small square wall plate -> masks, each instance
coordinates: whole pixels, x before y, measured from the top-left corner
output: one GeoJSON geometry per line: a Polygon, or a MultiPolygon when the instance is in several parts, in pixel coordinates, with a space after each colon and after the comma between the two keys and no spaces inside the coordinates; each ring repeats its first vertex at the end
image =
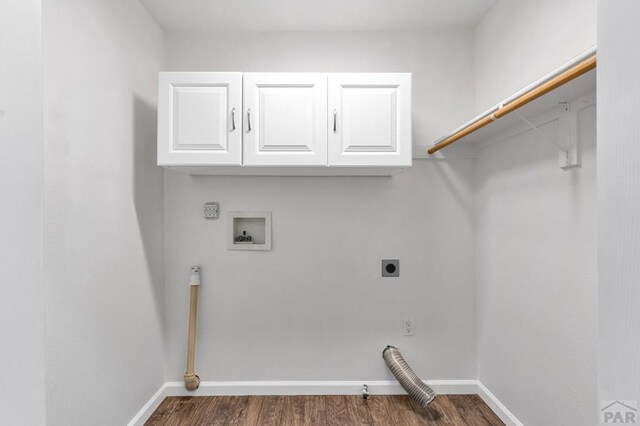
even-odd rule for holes
{"type": "Polygon", "coordinates": [[[241,250],[250,251],[271,250],[272,245],[271,240],[271,212],[229,212],[227,217],[228,221],[227,246],[228,250],[241,250]]]}
{"type": "Polygon", "coordinates": [[[398,259],[382,259],[382,277],[399,277],[400,268],[398,259]]]}

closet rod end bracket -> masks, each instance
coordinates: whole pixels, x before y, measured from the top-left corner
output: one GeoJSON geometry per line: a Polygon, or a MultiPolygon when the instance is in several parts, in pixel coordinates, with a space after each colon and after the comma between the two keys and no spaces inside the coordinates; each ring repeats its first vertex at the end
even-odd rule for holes
{"type": "Polygon", "coordinates": [[[559,139],[566,150],[559,151],[559,165],[562,170],[568,170],[581,167],[581,154],[578,127],[578,109],[572,107],[571,103],[567,102],[561,103],[562,109],[559,116],[558,126],[558,133],[559,139]]]}

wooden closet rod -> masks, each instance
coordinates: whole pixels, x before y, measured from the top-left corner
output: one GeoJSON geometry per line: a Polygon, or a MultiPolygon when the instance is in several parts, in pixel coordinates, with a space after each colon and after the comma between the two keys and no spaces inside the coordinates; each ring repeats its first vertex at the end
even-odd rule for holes
{"type": "Polygon", "coordinates": [[[585,59],[580,58],[580,61],[554,76],[553,75],[530,88],[528,88],[522,93],[513,98],[510,98],[500,106],[496,107],[467,124],[450,135],[440,140],[427,150],[429,154],[433,154],[483,127],[544,95],[569,82],[596,68],[596,54],[594,48],[585,59]]]}

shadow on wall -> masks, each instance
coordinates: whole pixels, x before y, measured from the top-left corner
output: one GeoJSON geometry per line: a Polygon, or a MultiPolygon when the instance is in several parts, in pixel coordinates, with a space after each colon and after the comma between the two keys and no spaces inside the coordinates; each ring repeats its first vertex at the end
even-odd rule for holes
{"type": "MultiPolygon", "coordinates": [[[[454,198],[466,215],[469,223],[475,223],[474,212],[475,206],[473,198],[469,199],[465,194],[466,188],[474,188],[475,183],[474,180],[469,180],[465,178],[465,173],[456,173],[456,168],[459,167],[455,161],[447,161],[446,171],[441,160],[435,159],[431,161],[434,169],[441,179],[449,194],[454,198]]],[[[470,167],[465,161],[461,167],[470,167]]],[[[475,169],[475,160],[472,165],[475,169]]]]}
{"type": "Polygon", "coordinates": [[[132,159],[133,197],[141,238],[144,248],[148,271],[152,283],[157,313],[161,317],[163,310],[163,233],[164,221],[164,170],[156,165],[157,113],[157,108],[134,94],[133,101],[133,154],[132,159]]]}

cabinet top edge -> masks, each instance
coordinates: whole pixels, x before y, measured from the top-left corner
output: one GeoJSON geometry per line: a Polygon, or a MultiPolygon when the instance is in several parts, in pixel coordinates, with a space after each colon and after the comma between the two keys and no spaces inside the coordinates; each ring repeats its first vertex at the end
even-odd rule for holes
{"type": "Polygon", "coordinates": [[[171,75],[169,74],[181,75],[192,74],[197,75],[216,74],[221,75],[226,74],[230,75],[247,74],[263,74],[280,75],[302,74],[311,75],[315,74],[330,75],[393,75],[407,75],[411,76],[413,72],[309,72],[289,72],[285,71],[271,72],[249,72],[215,71],[161,71],[157,74],[164,75],[171,75]]]}

